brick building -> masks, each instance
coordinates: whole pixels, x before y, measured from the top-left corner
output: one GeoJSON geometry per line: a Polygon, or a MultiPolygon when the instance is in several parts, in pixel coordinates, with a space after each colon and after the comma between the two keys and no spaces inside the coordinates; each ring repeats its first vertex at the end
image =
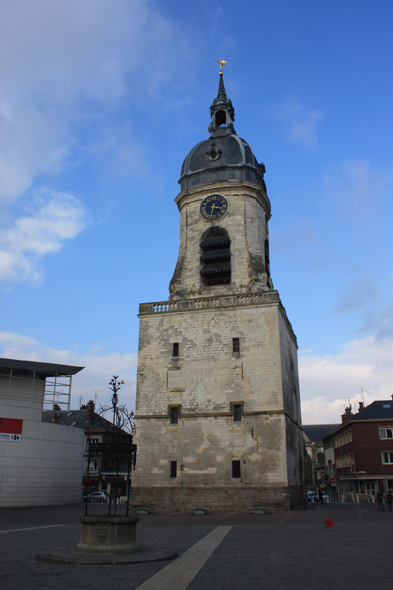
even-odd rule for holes
{"type": "Polygon", "coordinates": [[[298,505],[303,477],[303,446],[301,424],[296,337],[270,276],[268,222],[271,215],[264,177],[265,167],[257,162],[248,143],[237,135],[234,129],[234,109],[226,93],[221,72],[218,93],[211,106],[210,138],[196,145],[185,158],[179,182],[182,190],[175,200],[180,212],[180,246],[177,264],[170,286],[169,301],[141,304],[139,312],[140,324],[135,425],[138,458],[133,480],[133,497],[136,502],[165,509],[188,510],[199,506],[227,510],[239,510],[259,505],[288,509],[288,496],[292,506],[298,505]]]}
{"type": "Polygon", "coordinates": [[[380,485],[385,493],[393,487],[393,398],[392,401],[376,401],[365,408],[360,402],[358,413],[352,414],[352,407],[347,407],[342,417],[342,423],[328,435],[324,437],[325,454],[327,462],[327,480],[331,482],[332,476],[336,481],[336,486],[330,486],[333,497],[352,497],[359,495],[361,501],[376,495],[380,485]]]}

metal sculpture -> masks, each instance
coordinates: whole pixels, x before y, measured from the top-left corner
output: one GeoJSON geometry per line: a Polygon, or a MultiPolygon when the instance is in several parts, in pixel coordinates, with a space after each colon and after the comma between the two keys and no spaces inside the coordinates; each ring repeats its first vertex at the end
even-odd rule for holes
{"type": "MultiPolygon", "coordinates": [[[[130,494],[132,469],[135,468],[137,447],[133,442],[133,436],[135,432],[134,419],[134,412],[129,412],[125,404],[119,404],[118,393],[125,381],[119,381],[119,376],[114,375],[109,384],[109,388],[112,392],[111,405],[101,405],[99,410],[90,419],[87,426],[88,446],[87,489],[89,490],[89,475],[92,465],[95,472],[99,474],[100,481],[104,473],[111,482],[111,492],[108,502],[108,516],[117,516],[117,508],[120,491],[120,483],[124,486],[124,475],[126,474],[127,497],[126,506],[126,515],[129,515],[130,494]],[[91,431],[98,428],[105,428],[107,442],[96,442],[90,435],[91,431]],[[103,424],[103,418],[106,413],[112,411],[112,424],[109,432],[103,424]]],[[[86,497],[85,515],[88,516],[88,498],[86,497]]]]}

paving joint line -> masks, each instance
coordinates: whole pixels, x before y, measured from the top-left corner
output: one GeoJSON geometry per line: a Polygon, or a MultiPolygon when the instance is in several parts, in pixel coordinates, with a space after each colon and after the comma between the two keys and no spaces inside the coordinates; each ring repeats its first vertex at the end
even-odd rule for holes
{"type": "Polygon", "coordinates": [[[68,525],[62,524],[56,524],[54,525],[47,525],[34,527],[15,529],[1,530],[0,533],[20,532],[25,531],[37,530],[50,528],[63,527],[68,525]]]}

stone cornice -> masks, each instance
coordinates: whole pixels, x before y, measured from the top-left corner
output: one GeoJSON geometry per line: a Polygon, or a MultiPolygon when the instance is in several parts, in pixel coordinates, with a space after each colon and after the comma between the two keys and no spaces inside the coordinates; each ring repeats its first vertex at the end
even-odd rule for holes
{"type": "Polygon", "coordinates": [[[233,307],[269,305],[277,304],[294,343],[297,347],[297,340],[280,299],[278,292],[274,290],[264,292],[241,294],[224,295],[220,296],[189,299],[181,299],[173,301],[168,301],[141,303],[139,307],[139,317],[154,314],[203,311],[209,309],[225,309],[233,307]]]}
{"type": "MultiPolygon", "coordinates": [[[[234,415],[230,412],[190,412],[182,411],[178,419],[190,419],[194,420],[198,418],[212,418],[225,417],[230,418],[234,415]]],[[[267,415],[284,415],[289,419],[297,426],[301,429],[301,425],[297,422],[284,410],[278,410],[245,411],[244,411],[241,417],[249,417],[267,415]]],[[[135,420],[147,420],[151,419],[158,420],[169,420],[169,414],[153,414],[145,415],[141,414],[139,415],[135,415],[135,420]]],[[[170,425],[176,428],[180,424],[172,424],[168,423],[168,427],[170,425]]],[[[234,424],[241,424],[241,422],[234,422],[234,424]]]]}
{"type": "Polygon", "coordinates": [[[192,200],[202,200],[204,195],[208,195],[222,191],[226,192],[227,190],[231,192],[237,191],[242,196],[246,195],[257,199],[264,208],[268,214],[268,220],[271,216],[271,207],[269,198],[260,185],[247,181],[226,181],[224,182],[214,183],[200,187],[193,188],[184,190],[179,193],[175,199],[176,203],[180,209],[182,205],[182,201],[188,197],[192,200]]]}

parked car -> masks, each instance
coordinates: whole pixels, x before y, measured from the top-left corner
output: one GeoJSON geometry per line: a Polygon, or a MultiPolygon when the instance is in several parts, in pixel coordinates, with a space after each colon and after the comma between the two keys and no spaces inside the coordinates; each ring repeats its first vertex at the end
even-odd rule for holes
{"type": "Polygon", "coordinates": [[[109,499],[109,494],[105,491],[95,491],[85,496],[84,500],[87,502],[91,502],[108,503],[109,499]]]}
{"type": "MultiPolygon", "coordinates": [[[[311,501],[318,502],[319,500],[319,493],[315,491],[308,491],[307,496],[308,502],[313,502],[311,501]]],[[[323,502],[327,502],[328,500],[328,496],[324,491],[322,494],[322,498],[323,502]]]]}

